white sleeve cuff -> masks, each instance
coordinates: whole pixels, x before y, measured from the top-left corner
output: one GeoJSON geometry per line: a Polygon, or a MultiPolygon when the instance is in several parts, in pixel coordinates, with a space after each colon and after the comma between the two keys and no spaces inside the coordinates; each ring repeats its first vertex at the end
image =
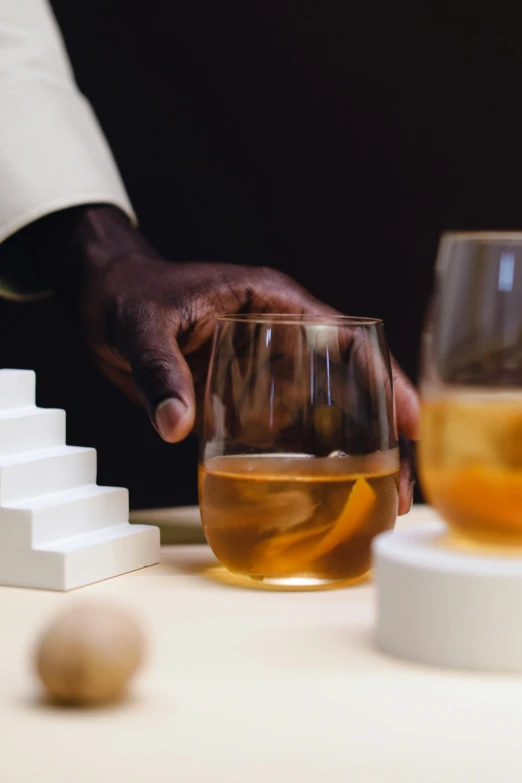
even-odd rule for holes
{"type": "Polygon", "coordinates": [[[49,81],[45,83],[21,80],[1,87],[0,102],[2,110],[0,129],[0,242],[37,219],[62,209],[87,203],[107,203],[119,207],[136,223],[136,218],[108,146],[90,105],[80,93],[49,81]]]}

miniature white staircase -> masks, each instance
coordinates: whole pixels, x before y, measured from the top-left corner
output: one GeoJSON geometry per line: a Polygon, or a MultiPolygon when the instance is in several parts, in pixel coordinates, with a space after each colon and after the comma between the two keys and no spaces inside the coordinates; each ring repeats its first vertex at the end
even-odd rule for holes
{"type": "Polygon", "coordinates": [[[128,524],[128,493],[125,489],[96,486],[96,453],[94,449],[65,446],[65,411],[35,407],[35,373],[24,370],[0,370],[0,585],[60,590],[69,590],[157,563],[159,559],[159,529],[149,526],[128,524]]]}

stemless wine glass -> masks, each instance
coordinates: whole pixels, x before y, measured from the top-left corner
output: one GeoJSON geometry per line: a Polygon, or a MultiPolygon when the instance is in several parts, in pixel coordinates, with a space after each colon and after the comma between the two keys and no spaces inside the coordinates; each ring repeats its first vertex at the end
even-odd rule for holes
{"type": "Polygon", "coordinates": [[[270,584],[307,587],[357,579],[369,570],[372,537],[394,525],[398,504],[399,455],[393,417],[393,394],[389,356],[382,321],[372,319],[265,314],[224,316],[217,323],[207,385],[200,459],[199,488],[200,507],[206,537],[217,558],[231,572],[270,584]]]}
{"type": "Polygon", "coordinates": [[[423,339],[422,434],[419,454],[421,481],[429,502],[439,511],[452,530],[464,539],[495,544],[522,543],[522,233],[457,233],[444,235],[440,243],[436,269],[436,292],[423,339]]]}

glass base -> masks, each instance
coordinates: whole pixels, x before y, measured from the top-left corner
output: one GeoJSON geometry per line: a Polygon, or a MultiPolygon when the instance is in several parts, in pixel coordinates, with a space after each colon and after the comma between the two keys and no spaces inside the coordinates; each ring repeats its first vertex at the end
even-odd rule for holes
{"type": "Polygon", "coordinates": [[[361,577],[355,580],[348,580],[345,578],[325,578],[305,576],[273,577],[269,577],[263,576],[259,577],[251,576],[245,578],[271,586],[284,588],[297,589],[306,589],[323,588],[341,585],[355,581],[359,581],[361,577]]]}
{"type": "Polygon", "coordinates": [[[205,575],[213,581],[228,585],[247,589],[279,591],[316,591],[334,589],[359,585],[370,580],[371,575],[370,570],[359,577],[343,578],[333,578],[309,576],[305,575],[301,576],[276,577],[259,575],[253,576],[230,571],[220,564],[206,570],[205,575]]]}

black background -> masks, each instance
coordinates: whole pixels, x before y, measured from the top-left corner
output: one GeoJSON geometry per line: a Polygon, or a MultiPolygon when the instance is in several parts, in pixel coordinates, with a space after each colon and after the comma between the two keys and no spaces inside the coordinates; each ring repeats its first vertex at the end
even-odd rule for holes
{"type": "MultiPolygon", "coordinates": [[[[125,2],[118,0],[55,0],[54,4],[81,88],[92,102],[110,142],[145,233],[166,256],[175,260],[218,260],[279,266],[343,313],[384,317],[392,350],[407,372],[416,379],[419,340],[439,234],[447,229],[521,229],[522,125],[520,106],[522,91],[521,5],[493,4],[479,1],[308,0],[212,0],[125,2]]],[[[160,442],[142,413],[126,403],[92,368],[79,338],[54,302],[25,305],[0,303],[0,365],[33,367],[38,373],[38,403],[68,409],[68,441],[99,449],[100,483],[129,485],[133,506],[192,503],[196,496],[196,442],[171,447],[160,442]]]]}

